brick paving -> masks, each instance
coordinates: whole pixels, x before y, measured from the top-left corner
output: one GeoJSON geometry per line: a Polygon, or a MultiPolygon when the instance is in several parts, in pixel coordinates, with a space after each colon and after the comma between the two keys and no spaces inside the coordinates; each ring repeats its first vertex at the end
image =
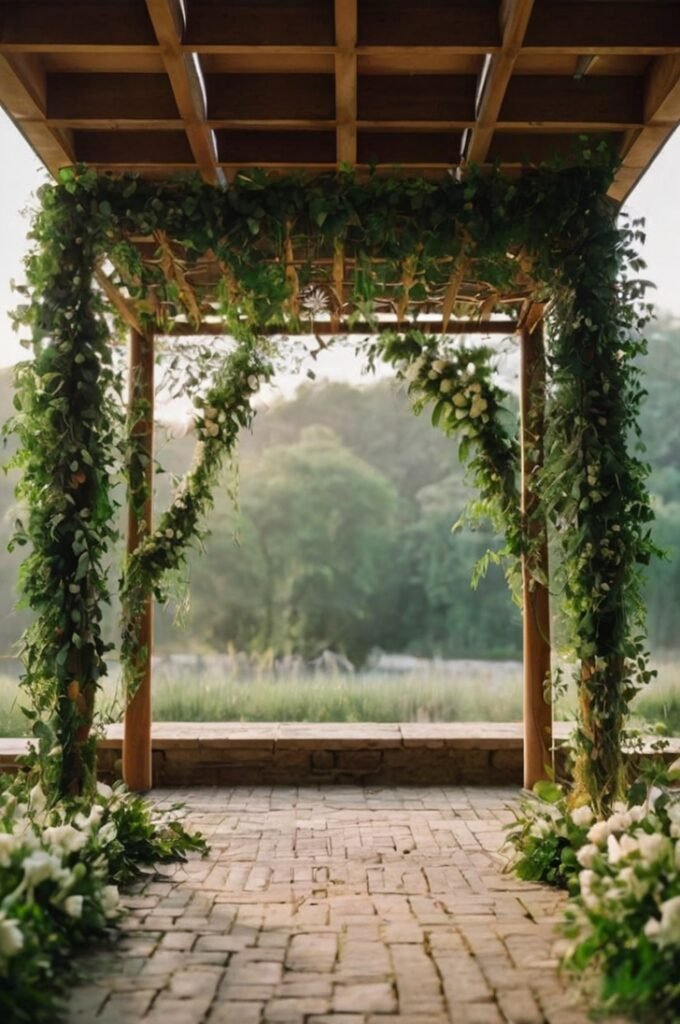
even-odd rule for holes
{"type": "Polygon", "coordinates": [[[498,852],[514,791],[507,789],[443,787],[383,789],[340,787],[196,789],[154,793],[157,803],[186,802],[186,823],[203,831],[212,846],[208,858],[163,867],[125,899],[129,910],[120,942],[84,957],[85,980],[72,996],[68,1019],[73,1024],[331,1024],[585,1024],[588,1018],[557,977],[554,926],[560,915],[561,895],[504,874],[498,852]]]}

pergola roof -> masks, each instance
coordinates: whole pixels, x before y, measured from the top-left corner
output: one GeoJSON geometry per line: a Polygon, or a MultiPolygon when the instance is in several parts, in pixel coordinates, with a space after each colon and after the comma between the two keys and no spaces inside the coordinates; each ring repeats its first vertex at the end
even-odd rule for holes
{"type": "Polygon", "coordinates": [[[469,161],[481,164],[497,161],[508,170],[573,150],[575,138],[585,133],[611,142],[624,160],[610,195],[622,201],[680,122],[680,0],[329,0],[0,0],[0,101],[50,171],[78,162],[106,171],[136,170],[151,177],[198,169],[207,181],[218,182],[243,167],[298,168],[312,172],[343,165],[402,167],[410,173],[441,174],[469,161]]]}

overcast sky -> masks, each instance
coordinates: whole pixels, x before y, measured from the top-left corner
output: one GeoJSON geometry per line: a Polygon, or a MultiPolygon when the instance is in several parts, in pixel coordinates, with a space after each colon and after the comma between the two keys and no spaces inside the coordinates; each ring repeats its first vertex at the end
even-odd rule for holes
{"type": "MultiPolygon", "coordinates": [[[[22,275],[22,259],[27,247],[26,237],[30,221],[21,213],[31,206],[36,188],[48,179],[47,173],[5,114],[0,109],[0,238],[0,365],[8,365],[25,356],[8,318],[8,312],[17,302],[17,296],[11,293],[10,279],[20,280],[22,275]]],[[[680,316],[680,131],[677,131],[633,194],[628,204],[629,211],[636,216],[644,216],[647,222],[647,242],[643,254],[648,265],[647,276],[658,285],[655,298],[659,308],[680,316]]],[[[351,352],[345,349],[330,355],[316,367],[320,374],[356,378],[359,367],[351,352]]]]}

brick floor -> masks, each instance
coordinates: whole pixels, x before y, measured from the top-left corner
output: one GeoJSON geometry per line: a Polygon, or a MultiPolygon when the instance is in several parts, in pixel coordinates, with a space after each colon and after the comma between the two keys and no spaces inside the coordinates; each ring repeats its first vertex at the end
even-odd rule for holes
{"type": "Polygon", "coordinates": [[[354,787],[194,789],[153,794],[160,804],[186,801],[186,824],[200,829],[212,844],[209,857],[163,868],[129,894],[123,935],[115,947],[92,952],[83,960],[87,978],[72,996],[68,1018],[70,1022],[114,1024],[331,1024],[585,1024],[587,1018],[558,978],[554,956],[554,924],[560,915],[561,897],[552,890],[520,882],[503,872],[498,852],[514,791],[506,789],[421,788],[373,789],[354,787]]]}

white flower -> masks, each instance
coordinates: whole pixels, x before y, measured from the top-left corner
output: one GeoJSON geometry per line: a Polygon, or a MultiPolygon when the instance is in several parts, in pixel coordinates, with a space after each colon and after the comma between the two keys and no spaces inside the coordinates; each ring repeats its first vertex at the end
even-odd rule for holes
{"type": "Polygon", "coordinates": [[[115,885],[106,885],[103,889],[101,895],[102,908],[106,917],[110,918],[116,915],[120,900],[118,889],[115,885]]]}
{"type": "Polygon", "coordinates": [[[59,847],[68,853],[78,852],[87,843],[87,836],[70,824],[46,828],[43,833],[43,839],[48,845],[59,847]]]}
{"type": "Polygon", "coordinates": [[[607,840],[607,854],[609,862],[612,864],[617,864],[623,855],[621,847],[619,842],[614,835],[610,834],[607,840]]]}
{"type": "Polygon", "coordinates": [[[31,890],[46,880],[59,880],[67,874],[62,867],[60,859],[54,855],[41,850],[37,850],[29,855],[22,863],[25,885],[31,890]]]}
{"type": "Polygon", "coordinates": [[[47,803],[45,795],[40,785],[36,784],[30,791],[29,800],[29,806],[32,812],[39,814],[45,810],[47,803]]]}
{"type": "Polygon", "coordinates": [[[631,823],[638,823],[644,819],[647,815],[647,807],[643,804],[641,805],[634,805],[629,809],[628,814],[631,820],[631,823]]]}
{"type": "Polygon", "coordinates": [[[247,381],[248,385],[252,391],[258,391],[260,384],[259,380],[257,376],[253,374],[248,376],[247,381]]]}
{"type": "Polygon", "coordinates": [[[207,420],[214,420],[217,418],[219,410],[215,407],[209,406],[203,410],[204,418],[207,420]]]}
{"type": "Polygon", "coordinates": [[[436,380],[439,375],[435,370],[431,369],[430,369],[427,374],[427,378],[432,381],[436,380]]]}
{"type": "Polygon", "coordinates": [[[440,388],[440,393],[451,393],[454,387],[454,382],[450,378],[446,378],[441,381],[440,388]]]}
{"type": "Polygon", "coordinates": [[[7,919],[4,913],[0,912],[0,957],[9,958],[16,955],[23,947],[24,943],[23,935],[16,921],[11,919],[7,919]]]}
{"type": "Polygon", "coordinates": [[[476,394],[472,401],[470,412],[471,418],[477,418],[487,409],[488,405],[487,401],[476,394]]]}
{"type": "Polygon", "coordinates": [[[666,837],[658,833],[646,834],[648,833],[639,833],[638,845],[641,857],[646,863],[650,864],[659,859],[667,853],[669,841],[666,837]]]}
{"type": "Polygon", "coordinates": [[[656,939],[660,930],[660,922],[654,918],[650,918],[644,927],[644,934],[651,939],[656,939]]]}
{"type": "Polygon", "coordinates": [[[639,843],[634,837],[627,834],[623,834],[619,842],[622,856],[628,856],[639,852],[639,843]]]}
{"type": "Polygon", "coordinates": [[[204,427],[205,433],[210,437],[215,437],[219,435],[220,431],[220,427],[216,422],[210,421],[206,421],[204,427]]]}
{"type": "Polygon", "coordinates": [[[537,817],[532,824],[531,830],[534,835],[540,837],[546,836],[552,832],[552,828],[549,822],[545,819],[541,817],[537,817]]]}
{"type": "Polygon", "coordinates": [[[604,821],[597,821],[590,829],[587,834],[589,842],[601,845],[606,841],[609,835],[610,831],[608,822],[604,821]]]}
{"type": "Polygon", "coordinates": [[[440,374],[444,372],[448,365],[448,364],[445,360],[437,359],[432,362],[432,369],[440,374]]]}
{"type": "Polygon", "coordinates": [[[169,528],[165,530],[165,537],[168,539],[173,539],[175,535],[175,531],[173,529],[169,528]]]}
{"type": "Polygon", "coordinates": [[[469,403],[467,398],[464,393],[460,391],[453,395],[452,400],[453,404],[458,407],[467,407],[469,403]]]}
{"type": "Polygon", "coordinates": [[[473,362],[469,362],[466,367],[466,373],[469,375],[473,375],[476,371],[476,366],[473,362]]]}
{"type": "Polygon", "coordinates": [[[680,944],[680,896],[676,896],[660,904],[661,916],[660,925],[657,938],[657,941],[660,946],[672,945],[673,946],[680,944]]]}
{"type": "Polygon", "coordinates": [[[10,863],[10,858],[19,846],[19,842],[15,835],[8,833],[0,832],[0,867],[8,867],[10,863]]]}
{"type": "Polygon", "coordinates": [[[416,380],[420,374],[421,371],[424,364],[424,358],[420,356],[410,364],[404,372],[404,377],[407,381],[412,382],[416,380]]]}
{"type": "Polygon", "coordinates": [[[473,382],[475,383],[470,384],[469,389],[470,392],[475,393],[480,393],[481,391],[481,384],[477,382],[473,382]]]}
{"type": "Polygon", "coordinates": [[[599,848],[593,844],[586,844],[579,849],[576,855],[579,864],[583,867],[588,869],[592,868],[596,856],[598,856],[600,852],[599,848]]]}
{"type": "Polygon", "coordinates": [[[87,816],[82,813],[77,814],[74,819],[74,825],[78,828],[85,831],[89,831],[99,824],[104,812],[104,808],[100,805],[94,804],[87,816]]]}
{"type": "Polygon", "coordinates": [[[73,918],[79,918],[82,916],[83,902],[83,895],[70,895],[64,902],[63,907],[66,914],[73,918]]]}
{"type": "Polygon", "coordinates": [[[462,408],[455,408],[455,420],[461,420],[467,418],[467,410],[462,408]]]}
{"type": "Polygon", "coordinates": [[[574,809],[571,813],[572,822],[579,827],[584,827],[590,825],[594,818],[594,814],[590,806],[584,805],[574,809]]]}
{"type": "Polygon", "coordinates": [[[98,838],[101,843],[104,844],[108,843],[116,839],[117,835],[117,829],[114,822],[109,822],[101,828],[98,833],[98,838]]]}
{"type": "Polygon", "coordinates": [[[112,787],[102,782],[97,782],[96,787],[97,794],[102,797],[106,799],[110,799],[113,795],[113,791],[112,787]]]}
{"type": "MultiPolygon", "coordinates": [[[[607,824],[610,832],[620,832],[631,826],[632,821],[628,813],[619,811],[611,815],[607,821],[607,824]]],[[[603,584],[603,590],[606,585],[603,584]]]]}

